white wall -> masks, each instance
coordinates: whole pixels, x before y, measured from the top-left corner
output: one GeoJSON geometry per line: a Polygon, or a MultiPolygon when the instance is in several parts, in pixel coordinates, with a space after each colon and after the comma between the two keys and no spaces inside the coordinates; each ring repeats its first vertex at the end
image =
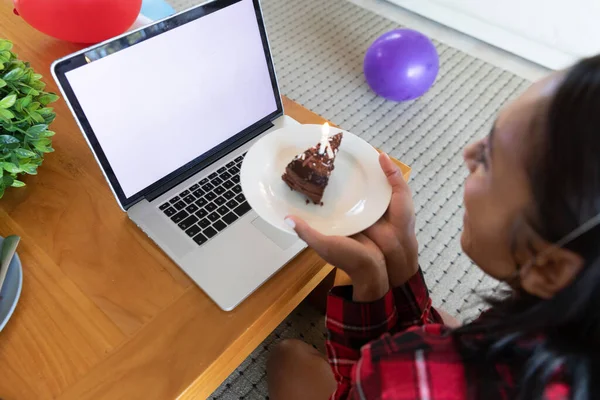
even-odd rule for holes
{"type": "Polygon", "coordinates": [[[600,0],[387,0],[407,9],[484,41],[552,69],[560,69],[572,63],[579,58],[600,52],[600,0]]]}

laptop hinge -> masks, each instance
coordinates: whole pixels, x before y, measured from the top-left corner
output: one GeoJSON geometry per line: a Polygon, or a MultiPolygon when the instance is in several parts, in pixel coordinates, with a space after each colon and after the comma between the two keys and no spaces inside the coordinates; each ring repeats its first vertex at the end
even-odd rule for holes
{"type": "Polygon", "coordinates": [[[183,172],[155,190],[143,197],[150,202],[157,198],[171,189],[219,160],[229,154],[249,141],[255,138],[274,126],[274,124],[269,121],[225,148],[216,153],[211,155],[207,158],[189,169],[183,172]]]}

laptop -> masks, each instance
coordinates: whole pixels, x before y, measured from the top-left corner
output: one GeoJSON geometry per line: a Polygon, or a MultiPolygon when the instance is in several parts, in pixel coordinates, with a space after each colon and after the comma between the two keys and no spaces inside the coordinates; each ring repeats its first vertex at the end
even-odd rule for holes
{"type": "Polygon", "coordinates": [[[245,154],[255,141],[274,130],[298,123],[284,114],[259,2],[255,0],[216,0],[196,7],[55,61],[52,66],[52,73],[60,89],[122,209],[221,309],[229,311],[241,302],[307,245],[296,237],[272,227],[256,215],[247,203],[240,185],[240,170],[245,154]]]}

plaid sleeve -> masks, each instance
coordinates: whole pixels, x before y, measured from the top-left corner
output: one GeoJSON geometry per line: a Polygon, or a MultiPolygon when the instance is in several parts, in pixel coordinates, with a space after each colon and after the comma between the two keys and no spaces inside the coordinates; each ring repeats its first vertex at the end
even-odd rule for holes
{"type": "Polygon", "coordinates": [[[352,286],[343,286],[333,288],[328,298],[326,324],[328,332],[327,347],[328,359],[338,383],[337,391],[332,395],[332,399],[343,399],[348,398],[352,385],[352,368],[360,357],[360,350],[362,346],[388,332],[396,325],[397,315],[393,297],[391,290],[382,298],[376,301],[367,303],[352,302],[352,286]]]}
{"type": "Polygon", "coordinates": [[[353,385],[349,397],[353,399],[364,399],[425,400],[467,399],[469,395],[462,356],[456,347],[453,337],[444,334],[445,328],[439,324],[429,324],[421,326],[414,326],[393,336],[387,334],[363,347],[360,358],[353,370],[353,385]]]}
{"type": "Polygon", "coordinates": [[[431,306],[432,302],[429,296],[429,291],[425,282],[421,268],[404,284],[393,289],[393,295],[398,316],[397,326],[396,324],[394,331],[401,331],[413,326],[434,323],[442,323],[443,321],[437,311],[431,306]]]}

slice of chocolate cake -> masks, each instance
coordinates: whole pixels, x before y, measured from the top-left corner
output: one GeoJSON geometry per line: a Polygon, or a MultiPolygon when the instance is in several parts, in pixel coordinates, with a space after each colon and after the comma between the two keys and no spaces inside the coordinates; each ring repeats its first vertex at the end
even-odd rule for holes
{"type": "Polygon", "coordinates": [[[315,204],[320,204],[324,191],[328,184],[330,175],[334,168],[334,162],[344,134],[341,132],[328,138],[324,151],[321,151],[321,143],[308,149],[294,158],[287,166],[282,178],[285,183],[293,190],[297,191],[305,195],[315,204]]]}

